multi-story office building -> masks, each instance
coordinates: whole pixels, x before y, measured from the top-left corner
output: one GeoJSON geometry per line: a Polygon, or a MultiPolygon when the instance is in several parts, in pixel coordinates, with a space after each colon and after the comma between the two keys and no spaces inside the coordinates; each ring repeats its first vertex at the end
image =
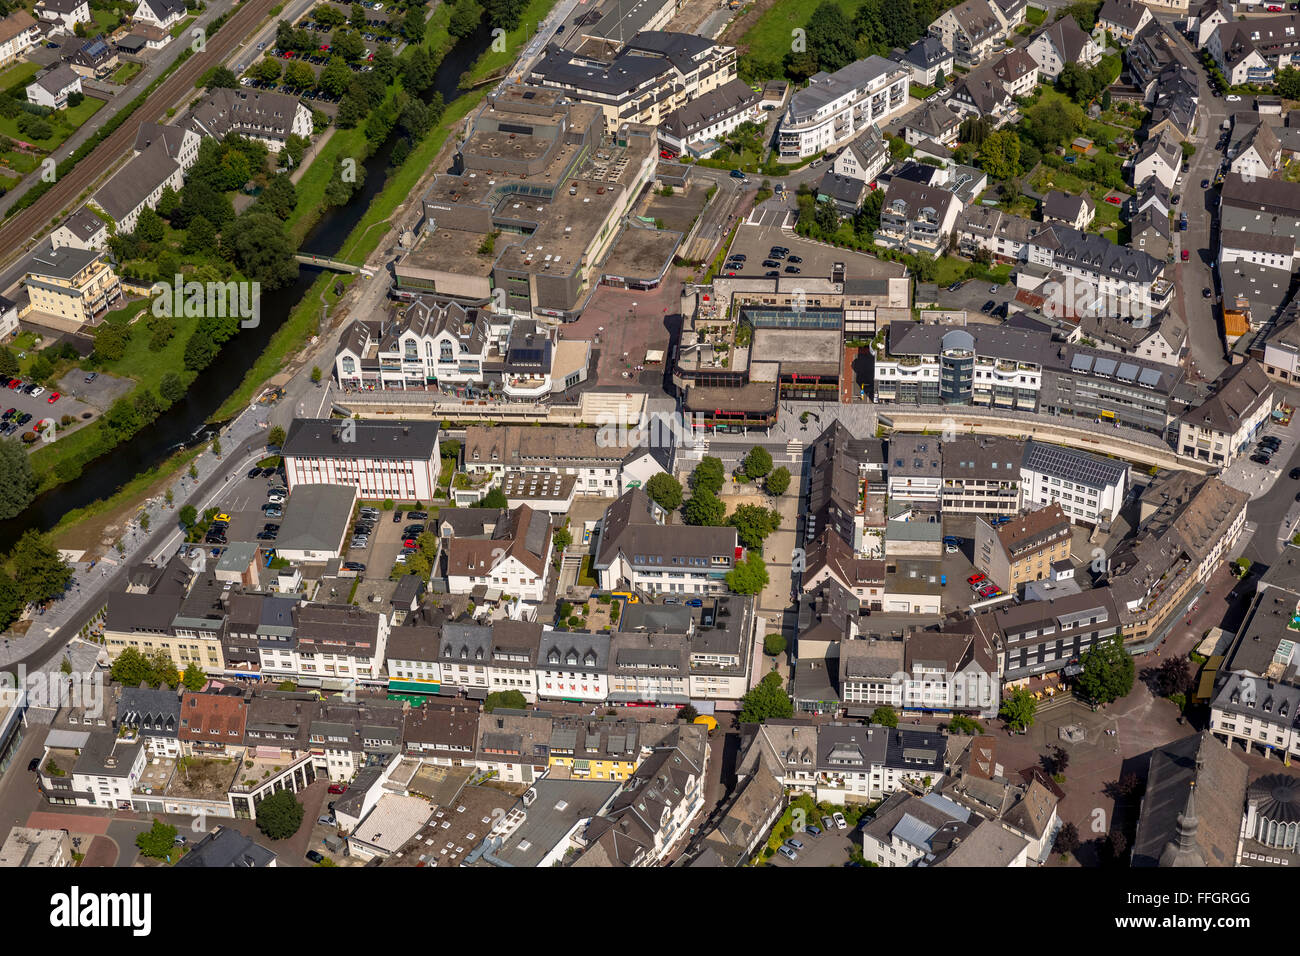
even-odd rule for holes
{"type": "Polygon", "coordinates": [[[1039,507],[1055,503],[1059,505],[1071,522],[1106,525],[1117,516],[1129,488],[1129,465],[1124,461],[1100,457],[1065,446],[1044,444],[1033,440],[1026,442],[1020,468],[1022,499],[1026,506],[1039,507]]]}
{"type": "Polygon", "coordinates": [[[1021,499],[1021,482],[1020,467],[1024,452],[1024,442],[1005,438],[961,436],[942,444],[942,510],[945,514],[1010,515],[1019,511],[1021,499]]]}
{"type": "Polygon", "coordinates": [[[361,497],[426,502],[433,498],[440,470],[439,431],[437,422],[399,422],[358,420],[296,419],[291,425],[282,450],[287,481],[291,494],[295,484],[334,484],[355,486],[361,497]]]}

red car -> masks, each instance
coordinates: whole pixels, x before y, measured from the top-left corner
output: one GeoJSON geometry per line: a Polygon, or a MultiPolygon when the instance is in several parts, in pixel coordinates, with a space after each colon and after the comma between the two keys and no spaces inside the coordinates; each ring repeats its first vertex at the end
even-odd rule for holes
{"type": "Polygon", "coordinates": [[[998,595],[1002,592],[996,586],[989,584],[979,589],[978,593],[981,598],[990,598],[998,595]]]}
{"type": "Polygon", "coordinates": [[[12,380],[7,387],[11,390],[15,390],[19,388],[23,385],[22,381],[18,379],[12,380]]]}
{"type": "Polygon", "coordinates": [[[328,788],[328,793],[333,794],[342,794],[348,789],[346,785],[340,784],[331,784],[328,788]]]}
{"type": "Polygon", "coordinates": [[[1268,12],[1272,12],[1275,13],[1283,11],[1283,7],[1278,5],[1271,5],[1266,8],[1268,12]]]}
{"type": "Polygon", "coordinates": [[[406,538],[403,542],[404,547],[411,548],[417,547],[416,540],[413,538],[406,538]]]}
{"type": "Polygon", "coordinates": [[[1181,260],[1185,262],[1189,261],[1189,250],[1183,249],[1181,253],[1181,260]]]}
{"type": "Polygon", "coordinates": [[[968,584],[973,586],[981,582],[985,581],[985,575],[981,573],[976,573],[968,578],[968,584]]]}
{"type": "Polygon", "coordinates": [[[62,394],[56,391],[51,393],[47,400],[47,403],[53,404],[59,400],[62,394]]]}
{"type": "Polygon", "coordinates": [[[1110,196],[1105,197],[1105,202],[1115,205],[1122,205],[1123,201],[1122,197],[1110,196]]]}

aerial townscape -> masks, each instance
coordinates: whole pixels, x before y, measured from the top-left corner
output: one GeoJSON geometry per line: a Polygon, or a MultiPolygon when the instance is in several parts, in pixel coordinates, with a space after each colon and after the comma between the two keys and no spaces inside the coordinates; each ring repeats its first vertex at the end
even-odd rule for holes
{"type": "MultiPolygon", "coordinates": [[[[1300,860],[1300,327],[1300,3],[1133,0],[0,0],[0,866],[118,872],[183,904],[204,891],[148,871],[169,868],[530,868],[1279,868],[1300,860]]],[[[1240,929],[1248,899],[1203,893],[1193,921],[1240,929]]],[[[1113,913],[1169,918],[1160,895],[1114,896],[1113,913]]],[[[73,885],[61,926],[90,924],[73,885]]]]}

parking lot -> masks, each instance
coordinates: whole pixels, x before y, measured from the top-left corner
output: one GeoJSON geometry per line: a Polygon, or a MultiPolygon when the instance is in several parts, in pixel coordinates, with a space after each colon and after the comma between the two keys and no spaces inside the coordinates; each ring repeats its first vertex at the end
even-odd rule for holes
{"type": "Polygon", "coordinates": [[[5,387],[0,390],[0,413],[7,413],[11,409],[15,410],[5,420],[4,433],[10,437],[17,437],[24,431],[37,430],[41,420],[51,418],[58,422],[65,416],[72,416],[78,423],[93,420],[99,410],[53,389],[43,387],[39,395],[26,394],[22,390],[5,387]],[[17,420],[26,415],[31,415],[30,419],[20,425],[17,420]],[[56,394],[61,396],[51,403],[50,399],[56,394]]]}
{"type": "MultiPolygon", "coordinates": [[[[409,520],[403,510],[401,520],[393,521],[396,511],[388,512],[380,509],[378,520],[374,522],[374,531],[370,536],[368,548],[349,548],[345,560],[366,564],[365,578],[387,580],[399,554],[405,547],[402,533],[410,524],[423,524],[428,531],[432,526],[431,521],[436,521],[436,513],[428,519],[409,520]]],[[[347,542],[351,543],[356,516],[348,530],[347,542]]]]}
{"type": "MultiPolygon", "coordinates": [[[[267,518],[262,507],[268,503],[268,493],[272,487],[284,488],[279,477],[271,479],[261,477],[254,479],[241,477],[236,484],[233,478],[229,491],[216,506],[220,513],[229,514],[230,523],[226,533],[227,540],[231,542],[237,541],[258,542],[257,535],[267,523],[281,524],[283,518],[267,518]]],[[[289,500],[282,507],[286,513],[292,505],[289,500]]],[[[264,545],[271,547],[275,543],[267,540],[264,545]]]]}
{"type": "Polygon", "coordinates": [[[1298,442],[1294,420],[1291,426],[1283,426],[1270,422],[1259,432],[1248,448],[1242,451],[1237,459],[1220,476],[1225,483],[1256,498],[1266,494],[1282,476],[1286,474],[1297,449],[1298,442]],[[1267,436],[1274,436],[1282,442],[1270,464],[1266,465],[1250,460],[1259,450],[1259,440],[1267,436]]]}
{"type": "Polygon", "coordinates": [[[803,848],[796,851],[798,859],[793,862],[780,853],[775,854],[770,861],[770,865],[781,867],[808,868],[841,867],[850,862],[850,852],[857,831],[851,829],[835,830],[823,832],[818,836],[813,836],[806,831],[792,837],[804,844],[803,848]]]}
{"type": "MultiPolygon", "coordinates": [[[[761,216],[761,224],[741,223],[728,254],[743,254],[747,256],[744,269],[737,274],[748,276],[762,276],[771,269],[761,264],[773,246],[784,246],[790,250],[790,255],[800,257],[803,261],[797,264],[801,275],[816,277],[829,277],[834,262],[844,262],[848,275],[861,278],[886,278],[904,275],[903,264],[884,261],[849,250],[830,247],[784,232],[780,227],[788,211],[782,207],[777,215],[766,208],[772,204],[764,204],[765,208],[761,216]]],[[[780,273],[784,278],[789,260],[781,261],[780,273]]]]}

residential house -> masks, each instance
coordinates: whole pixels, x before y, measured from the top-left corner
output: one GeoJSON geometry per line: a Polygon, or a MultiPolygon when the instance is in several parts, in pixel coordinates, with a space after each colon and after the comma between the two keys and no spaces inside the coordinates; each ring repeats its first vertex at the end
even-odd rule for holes
{"type": "MultiPolygon", "coordinates": [[[[186,127],[203,136],[221,139],[231,132],[264,143],[271,152],[279,153],[291,135],[309,138],[313,131],[311,110],[295,96],[240,87],[236,90],[220,88],[212,91],[203,101],[193,108],[183,122],[186,127]]],[[[142,6],[150,0],[141,0],[142,6]]]]}
{"type": "Polygon", "coordinates": [[[762,114],[760,107],[761,95],[740,79],[733,79],[712,90],[690,99],[677,109],[666,115],[658,126],[658,136],[661,147],[678,156],[688,153],[697,158],[703,158],[712,154],[729,134],[744,124],[757,121],[762,114]]]}
{"type": "Polygon", "coordinates": [[[914,42],[905,53],[895,56],[896,60],[911,71],[912,83],[922,86],[936,86],[940,77],[949,78],[953,76],[954,58],[952,51],[947,48],[939,37],[927,35],[914,42]]]}
{"type": "Polygon", "coordinates": [[[867,183],[863,180],[840,175],[829,169],[823,176],[816,188],[817,201],[832,203],[841,216],[854,216],[860,209],[869,191],[867,183]]]}
{"type": "Polygon", "coordinates": [[[1094,67],[1101,59],[1101,48],[1078,24],[1072,16],[1065,16],[1043,27],[1031,40],[1025,49],[1038,65],[1040,74],[1047,79],[1054,79],[1059,76],[1066,64],[1074,63],[1086,68],[1094,67]]]}
{"type": "Polygon", "coordinates": [[[820,72],[810,77],[808,86],[793,93],[777,132],[779,157],[785,162],[794,162],[835,148],[858,138],[869,126],[883,124],[906,107],[911,71],[896,63],[874,55],[849,64],[832,74],[820,72]]]}
{"type": "Polygon", "coordinates": [[[249,710],[248,699],[235,687],[235,693],[218,692],[212,693],[183,692],[181,699],[180,724],[178,735],[182,751],[188,756],[211,756],[220,757],[233,756],[241,752],[245,744],[245,729],[249,710]]]}
{"type": "Polygon", "coordinates": [[[1268,179],[1276,175],[1281,166],[1282,148],[1272,128],[1268,123],[1261,122],[1251,128],[1248,133],[1231,146],[1229,152],[1230,170],[1244,179],[1268,179]]]}
{"type": "Polygon", "coordinates": [[[166,188],[178,192],[184,184],[184,171],[178,162],[170,156],[164,143],[159,139],[136,155],[103,186],[92,195],[90,201],[111,220],[118,234],[125,235],[134,231],[141,213],[145,209],[155,209],[166,188]]]}
{"type": "Polygon", "coordinates": [[[956,64],[969,69],[978,65],[1000,51],[1013,26],[1008,26],[1008,20],[998,4],[989,0],[966,0],[941,14],[929,27],[929,33],[940,40],[946,49],[954,54],[956,64]]]}
{"type": "Polygon", "coordinates": [[[860,180],[869,184],[873,183],[891,160],[890,153],[878,126],[872,125],[840,152],[831,163],[830,171],[841,177],[860,180]]]}
{"type": "Polygon", "coordinates": [[[1134,184],[1139,184],[1153,178],[1160,182],[1165,188],[1172,190],[1178,177],[1182,162],[1182,151],[1178,142],[1172,137],[1163,134],[1146,141],[1134,158],[1133,165],[1134,184]]]}
{"type": "Polygon", "coordinates": [[[118,66],[118,58],[115,49],[107,43],[103,34],[99,34],[74,49],[69,53],[65,52],[63,57],[73,69],[85,78],[104,79],[118,66]]]}
{"type": "Polygon", "coordinates": [[[150,24],[163,29],[168,29],[182,20],[186,14],[186,6],[183,0],[140,0],[133,14],[133,21],[150,24]]]}
{"type": "Polygon", "coordinates": [[[895,177],[887,188],[880,216],[880,225],[875,234],[875,245],[920,254],[942,255],[948,239],[955,227],[962,205],[951,191],[937,187],[929,187],[895,177]]]}
{"type": "Polygon", "coordinates": [[[961,123],[960,117],[945,105],[944,101],[931,101],[909,115],[902,125],[902,130],[905,141],[910,145],[914,146],[928,139],[944,145],[955,145],[961,123]]]}
{"type": "Polygon", "coordinates": [[[69,246],[84,250],[97,250],[105,247],[107,240],[107,225],[103,219],[84,204],[66,218],[50,235],[51,244],[54,249],[69,246]]]}
{"type": "Polygon", "coordinates": [[[69,331],[99,320],[123,297],[118,278],[104,252],[74,248],[69,246],[38,252],[27,261],[24,283],[29,295],[29,315],[31,321],[52,321],[69,331]]]}
{"type": "Polygon", "coordinates": [[[999,671],[1006,686],[1013,687],[1025,685],[1031,679],[1057,674],[1077,665],[1083,654],[1121,632],[1120,614],[1114,597],[1106,587],[1062,595],[1046,601],[1027,601],[1018,605],[1005,604],[980,616],[978,627],[995,640],[999,655],[999,671]]]}
{"type": "MultiPolygon", "coordinates": [[[[1042,215],[1044,222],[1060,222],[1079,230],[1086,230],[1096,216],[1096,204],[1088,194],[1074,195],[1058,190],[1049,190],[1042,199],[1042,215]]],[[[1073,20],[1069,16],[1064,20],[1073,20]]]]}
{"type": "Polygon", "coordinates": [[[1133,215],[1130,220],[1130,229],[1129,248],[1143,252],[1157,259],[1169,259],[1172,251],[1172,231],[1168,216],[1161,213],[1154,207],[1133,215]]]}
{"type": "Polygon", "coordinates": [[[39,0],[34,9],[37,18],[46,25],[50,34],[64,33],[73,34],[77,23],[89,24],[92,20],[88,0],[39,0]]]}
{"type": "Polygon", "coordinates": [[[1147,5],[1137,0],[1106,0],[1097,16],[1097,26],[1116,40],[1126,44],[1131,42],[1154,18],[1147,5]]]}
{"type": "MultiPolygon", "coordinates": [[[[941,506],[943,514],[1012,515],[1019,511],[1021,500],[1019,468],[1024,452],[1024,443],[1018,440],[989,436],[959,436],[942,444],[942,491],[941,506]]],[[[889,522],[891,526],[900,522],[889,522]]]]}
{"type": "Polygon", "coordinates": [[[539,602],[544,599],[550,575],[553,546],[550,514],[522,505],[491,516],[475,534],[458,533],[444,539],[440,552],[441,572],[446,578],[450,594],[467,594],[480,586],[495,588],[525,601],[539,602]]]}
{"type": "Polygon", "coordinates": [[[1249,358],[1245,363],[1229,366],[1216,380],[1210,395],[1200,405],[1188,409],[1178,423],[1178,449],[1180,454],[1226,467],[1249,450],[1258,433],[1270,420],[1275,402],[1275,388],[1258,361],[1249,358]]]}

